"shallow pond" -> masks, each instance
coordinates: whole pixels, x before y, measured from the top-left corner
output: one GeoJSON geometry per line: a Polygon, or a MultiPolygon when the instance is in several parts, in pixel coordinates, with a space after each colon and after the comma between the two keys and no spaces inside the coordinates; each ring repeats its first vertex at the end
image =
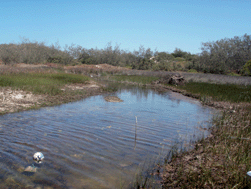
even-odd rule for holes
{"type": "Polygon", "coordinates": [[[161,93],[148,89],[133,87],[121,89],[114,94],[124,102],[108,102],[104,100],[105,95],[95,96],[76,102],[58,106],[0,116],[0,140],[1,144],[0,155],[0,188],[106,188],[126,188],[135,178],[135,174],[141,170],[141,166],[149,159],[155,159],[167,153],[171,146],[178,142],[185,143],[207,134],[204,128],[209,127],[214,110],[203,106],[197,101],[172,92],[161,93]],[[44,161],[38,168],[36,173],[27,174],[24,169],[33,163],[32,157],[34,153],[41,151],[45,157],[44,161]]]}

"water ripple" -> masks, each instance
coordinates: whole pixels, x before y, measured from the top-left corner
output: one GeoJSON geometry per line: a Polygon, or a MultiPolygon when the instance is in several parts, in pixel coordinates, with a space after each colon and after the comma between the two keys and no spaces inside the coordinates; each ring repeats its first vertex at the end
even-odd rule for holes
{"type": "Polygon", "coordinates": [[[203,107],[196,101],[183,97],[181,99],[169,98],[169,93],[162,95],[150,90],[137,88],[130,90],[122,90],[116,94],[125,101],[120,103],[107,103],[102,96],[91,97],[82,101],[59,106],[43,108],[44,109],[4,115],[0,117],[0,141],[2,145],[0,152],[0,188],[9,188],[14,186],[24,188],[29,186],[34,187],[73,188],[118,188],[121,184],[118,180],[131,181],[139,168],[145,161],[146,157],[155,158],[164,150],[166,152],[174,142],[193,140],[194,135],[198,136],[198,132],[196,129],[199,125],[208,126],[211,122],[206,122],[212,115],[213,110],[203,107]],[[44,162],[37,173],[31,176],[23,174],[24,167],[33,164],[32,155],[37,151],[41,151],[45,156],[44,162]]]}

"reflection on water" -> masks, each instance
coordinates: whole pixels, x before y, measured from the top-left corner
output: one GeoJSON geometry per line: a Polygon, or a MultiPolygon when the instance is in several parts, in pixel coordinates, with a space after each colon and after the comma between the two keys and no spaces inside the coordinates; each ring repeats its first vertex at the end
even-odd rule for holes
{"type": "Polygon", "coordinates": [[[127,89],[121,89],[115,94],[124,101],[119,103],[106,102],[103,95],[88,98],[78,102],[37,110],[4,115],[0,117],[0,140],[1,144],[0,155],[0,188],[77,188],[117,188],[126,187],[133,179],[141,164],[144,164],[146,158],[156,158],[162,151],[166,152],[174,142],[192,140],[195,134],[198,136],[198,126],[207,127],[212,116],[212,109],[203,107],[196,101],[171,92],[160,94],[154,91],[147,89],[134,88],[127,89]],[[35,174],[31,175],[24,174],[23,170],[33,163],[32,157],[34,153],[40,151],[45,155],[44,162],[35,174]]]}

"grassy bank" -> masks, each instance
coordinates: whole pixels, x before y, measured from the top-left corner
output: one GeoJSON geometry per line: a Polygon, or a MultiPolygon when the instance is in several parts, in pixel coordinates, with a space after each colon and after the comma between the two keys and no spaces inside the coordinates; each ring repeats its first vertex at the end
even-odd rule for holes
{"type": "MultiPolygon", "coordinates": [[[[156,172],[152,171],[152,175],[159,174],[162,178],[162,188],[251,188],[251,180],[248,179],[246,173],[251,170],[251,147],[250,143],[251,139],[251,86],[227,84],[212,84],[200,82],[189,82],[181,86],[170,86],[166,85],[162,87],[168,90],[168,88],[186,95],[198,98],[206,105],[221,107],[221,112],[218,117],[214,117],[213,126],[210,130],[210,136],[197,142],[192,150],[188,151],[179,152],[175,150],[171,150],[171,160],[162,165],[162,174],[159,170],[156,172]]],[[[140,173],[140,179],[137,179],[135,185],[131,188],[155,188],[156,179],[154,181],[155,176],[148,175],[144,177],[141,176],[145,174],[140,173]]],[[[148,84],[158,78],[149,78],[148,80],[146,76],[112,76],[118,81],[124,81],[142,83],[142,80],[147,81],[143,84],[148,84]]]]}
{"type": "Polygon", "coordinates": [[[214,84],[199,82],[190,82],[184,85],[176,87],[179,89],[187,90],[186,91],[191,93],[200,95],[202,97],[211,97],[213,100],[218,101],[225,101],[238,103],[239,102],[251,102],[251,86],[238,85],[228,84],[214,84]]]}
{"type": "Polygon", "coordinates": [[[251,129],[250,125],[251,117],[250,112],[246,111],[240,108],[234,113],[224,111],[222,117],[215,120],[213,129],[211,127],[211,135],[207,138],[197,142],[194,149],[191,151],[180,154],[175,154],[172,159],[168,164],[164,165],[163,188],[251,188],[251,183],[247,178],[246,174],[251,168],[251,149],[250,151],[251,129]]]}
{"type": "Polygon", "coordinates": [[[197,143],[192,151],[174,155],[170,163],[164,165],[163,175],[163,188],[250,188],[251,186],[250,181],[248,181],[246,174],[251,168],[251,155],[250,151],[251,129],[250,125],[251,119],[250,107],[251,97],[250,86],[248,87],[236,85],[225,85],[202,83],[195,83],[193,82],[176,88],[185,90],[190,93],[199,95],[201,100],[204,100],[205,104],[215,105],[219,102],[228,104],[227,108],[222,111],[222,117],[215,118],[214,125],[211,129],[211,134],[209,138],[203,139],[197,143]],[[205,98],[210,99],[205,101],[205,98]]]}
{"type": "Polygon", "coordinates": [[[99,93],[109,92],[111,89],[102,86],[93,81],[87,76],[82,75],[78,74],[64,73],[62,69],[48,68],[36,68],[28,67],[29,69],[24,68],[12,67],[3,67],[5,68],[0,70],[0,114],[2,114],[32,109],[35,109],[46,106],[51,106],[70,102],[79,100],[89,96],[96,95],[101,94],[99,93]]]}
{"type": "Polygon", "coordinates": [[[11,74],[7,73],[9,74],[2,74],[0,78],[0,86],[3,87],[11,87],[15,89],[19,89],[32,92],[35,94],[39,94],[56,95],[63,93],[62,89],[60,88],[67,84],[72,84],[81,83],[83,84],[90,80],[88,77],[81,75],[72,74],[58,73],[27,73],[11,74]]]}

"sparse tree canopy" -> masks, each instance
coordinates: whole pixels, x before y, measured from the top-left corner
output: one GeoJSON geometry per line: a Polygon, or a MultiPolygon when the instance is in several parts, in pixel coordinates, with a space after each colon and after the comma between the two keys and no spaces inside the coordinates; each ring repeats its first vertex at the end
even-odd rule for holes
{"type": "Polygon", "coordinates": [[[227,38],[211,42],[202,43],[201,53],[197,55],[184,51],[179,48],[176,48],[173,53],[161,52],[153,51],[149,48],[144,48],[144,46],[140,46],[139,49],[132,52],[121,50],[119,45],[112,46],[111,42],[106,45],[104,49],[87,49],[77,45],[65,46],[64,50],[62,50],[58,43],[46,47],[45,43],[31,42],[27,39],[23,39],[21,43],[17,44],[12,43],[0,45],[0,60],[2,60],[4,64],[25,63],[29,64],[51,62],[51,63],[68,64],[78,63],[89,64],[109,64],[115,66],[125,66],[133,68],[131,69],[150,70],[157,70],[174,71],[178,70],[185,71],[192,69],[202,72],[209,73],[216,73],[225,74],[231,72],[241,73],[244,75],[249,75],[250,67],[250,63],[247,62],[251,59],[251,36],[246,34],[240,37],[236,36],[232,38],[227,38]]]}
{"type": "Polygon", "coordinates": [[[50,62],[55,62],[53,61],[59,62],[65,64],[72,63],[70,62],[74,59],[72,57],[68,51],[63,52],[57,44],[55,45],[47,46],[43,43],[34,42],[30,42],[28,39],[24,39],[21,43],[17,44],[1,44],[0,47],[0,58],[3,62],[5,64],[23,63],[32,64],[50,62]]]}
{"type": "Polygon", "coordinates": [[[210,42],[202,43],[202,47],[201,49],[202,51],[197,65],[197,69],[200,71],[215,73],[225,73],[228,71],[233,71],[240,72],[240,71],[246,62],[251,59],[251,40],[250,35],[245,34],[244,36],[240,37],[236,36],[233,38],[227,38],[215,41],[216,42],[210,42]]]}

